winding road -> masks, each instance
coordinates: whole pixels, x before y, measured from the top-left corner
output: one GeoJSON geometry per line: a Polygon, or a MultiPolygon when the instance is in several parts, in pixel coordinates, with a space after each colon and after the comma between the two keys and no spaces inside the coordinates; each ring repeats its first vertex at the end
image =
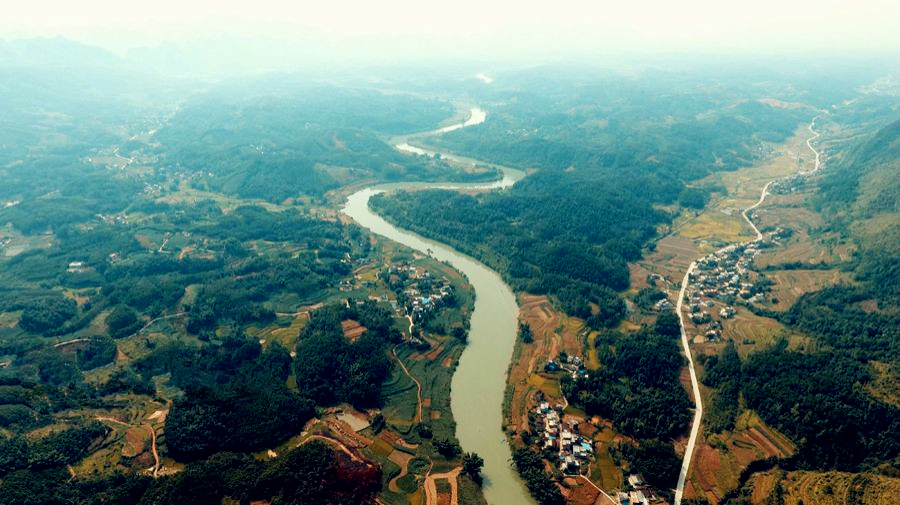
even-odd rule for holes
{"type": "MultiPolygon", "coordinates": [[[[693,261],[686,272],[682,281],[676,305],[676,309],[680,325],[680,330],[684,352],[688,360],[693,395],[695,400],[695,412],[675,492],[674,505],[681,505],[684,488],[702,419],[703,409],[698,380],[684,323],[683,304],[689,281],[690,275],[698,265],[693,261]]],[[[764,203],[771,185],[782,178],[777,178],[767,183],[762,189],[759,200],[754,204],[742,211],[742,216],[758,237],[750,243],[762,240],[764,235],[753,222],[749,215],[754,210],[764,203]]],[[[814,169],[807,171],[799,171],[798,175],[808,175],[816,172],[821,168],[820,153],[812,146],[812,142],[821,135],[813,129],[818,115],[811,120],[808,129],[813,134],[805,143],[815,156],[814,169]]]]}

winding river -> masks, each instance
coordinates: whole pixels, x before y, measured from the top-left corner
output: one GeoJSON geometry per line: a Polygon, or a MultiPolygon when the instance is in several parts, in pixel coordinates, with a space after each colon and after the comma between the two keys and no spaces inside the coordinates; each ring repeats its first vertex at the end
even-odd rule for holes
{"type": "MultiPolygon", "coordinates": [[[[446,262],[466,275],[477,295],[471,319],[469,342],[461,357],[451,385],[451,409],[457,425],[456,434],[464,451],[477,453],[484,459],[483,476],[483,491],[488,503],[497,505],[534,503],[527,490],[510,464],[511,454],[502,426],[502,414],[507,368],[511,358],[517,331],[518,305],[511,289],[496,272],[474,259],[459,252],[447,245],[430,240],[390,224],[370,209],[368,203],[373,195],[387,191],[405,189],[491,189],[509,187],[525,176],[524,172],[506,167],[488,164],[502,171],[502,179],[489,183],[393,183],[368,187],[350,195],[342,212],[372,232],[446,262]]],[[[487,114],[479,108],[472,108],[466,121],[428,132],[393,139],[391,143],[399,150],[415,155],[436,155],[434,151],[410,144],[416,140],[484,122],[487,114]]],[[[465,164],[483,163],[447,153],[440,153],[443,160],[465,164]]]]}

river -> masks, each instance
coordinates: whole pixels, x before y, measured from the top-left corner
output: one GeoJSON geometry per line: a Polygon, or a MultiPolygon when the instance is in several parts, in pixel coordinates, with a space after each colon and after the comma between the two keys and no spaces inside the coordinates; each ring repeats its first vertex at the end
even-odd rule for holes
{"type": "MultiPolygon", "coordinates": [[[[456,434],[464,451],[477,453],[484,459],[483,476],[483,491],[488,503],[497,505],[534,503],[523,483],[511,466],[511,454],[503,429],[502,408],[506,383],[506,375],[517,333],[518,306],[513,292],[496,271],[444,244],[430,240],[390,224],[370,209],[368,203],[373,195],[386,191],[404,189],[490,189],[508,187],[525,176],[522,171],[490,164],[503,172],[502,179],[489,183],[397,183],[371,186],[350,195],[342,211],[362,226],[374,233],[449,263],[467,277],[476,293],[476,297],[467,346],[462,354],[451,384],[451,409],[457,425],[456,434]]],[[[396,139],[392,143],[399,150],[414,154],[434,156],[435,152],[409,144],[410,141],[481,123],[486,119],[486,112],[473,107],[466,121],[432,131],[396,139]]],[[[482,163],[474,160],[440,152],[443,159],[461,163],[482,163]]]]}

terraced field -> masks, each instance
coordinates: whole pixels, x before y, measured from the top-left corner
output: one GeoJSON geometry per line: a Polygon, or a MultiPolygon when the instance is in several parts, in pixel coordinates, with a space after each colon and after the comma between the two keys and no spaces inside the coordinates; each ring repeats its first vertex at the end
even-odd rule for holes
{"type": "Polygon", "coordinates": [[[900,496],[900,479],[870,474],[854,474],[835,472],[790,472],[782,477],[780,471],[774,470],[753,477],[748,484],[752,489],[752,504],[757,505],[764,505],[773,494],[783,493],[783,504],[788,505],[811,504],[820,505],[896,505],[900,496]]]}

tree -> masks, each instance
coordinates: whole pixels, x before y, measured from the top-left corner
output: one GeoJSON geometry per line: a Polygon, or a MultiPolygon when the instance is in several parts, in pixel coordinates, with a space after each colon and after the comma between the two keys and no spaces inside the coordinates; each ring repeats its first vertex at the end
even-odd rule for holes
{"type": "Polygon", "coordinates": [[[523,342],[527,344],[533,342],[533,334],[529,324],[520,320],[519,325],[519,335],[523,342]]]}
{"type": "Polygon", "coordinates": [[[482,479],[480,473],[484,463],[483,459],[474,452],[465,452],[462,459],[463,465],[463,472],[467,474],[476,482],[481,483],[482,479]]]}
{"type": "Polygon", "coordinates": [[[676,337],[680,336],[680,322],[678,316],[672,311],[659,313],[654,328],[658,334],[671,337],[676,337]]]}
{"type": "Polygon", "coordinates": [[[436,450],[447,459],[451,459],[455,457],[459,453],[461,449],[458,443],[454,441],[450,440],[442,439],[436,439],[433,443],[436,450]]]}

